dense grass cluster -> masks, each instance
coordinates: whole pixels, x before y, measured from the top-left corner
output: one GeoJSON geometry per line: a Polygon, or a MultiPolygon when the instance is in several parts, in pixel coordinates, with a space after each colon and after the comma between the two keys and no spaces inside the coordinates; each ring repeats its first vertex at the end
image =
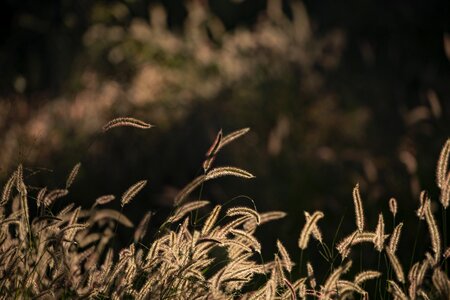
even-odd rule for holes
{"type": "MultiPolygon", "coordinates": [[[[337,250],[342,263],[331,265],[329,274],[314,275],[314,262],[306,262],[307,274],[293,273],[295,263],[281,241],[277,241],[277,250],[271,261],[264,261],[261,254],[261,245],[254,234],[257,228],[265,223],[285,217],[286,213],[279,211],[259,212],[256,207],[227,207],[217,204],[208,214],[202,214],[209,201],[200,199],[192,200],[190,195],[207,181],[224,176],[233,176],[248,179],[254,178],[250,172],[234,167],[213,167],[215,157],[224,146],[245,134],[249,129],[242,129],[226,135],[219,133],[207,153],[203,166],[204,174],[196,178],[178,193],[174,200],[174,209],[157,231],[149,245],[142,244],[152,214],[146,214],[136,229],[133,242],[116,255],[111,244],[119,223],[132,228],[132,222],[120,212],[102,207],[116,198],[112,194],[99,197],[87,210],[72,204],[56,212],[51,209],[57,199],[67,195],[80,167],[76,165],[70,173],[64,187],[52,191],[44,187],[34,193],[24,180],[24,171],[21,164],[4,185],[0,203],[0,294],[2,298],[15,298],[180,299],[352,299],[356,296],[367,298],[370,291],[365,290],[366,281],[376,281],[378,289],[386,289],[394,299],[450,299],[450,282],[445,271],[446,260],[450,254],[450,248],[442,240],[439,227],[433,215],[431,199],[422,191],[417,216],[427,224],[432,251],[427,252],[407,270],[400,263],[396,251],[404,223],[397,224],[392,232],[386,230],[384,215],[380,213],[376,229],[371,231],[365,223],[363,204],[358,185],[353,190],[356,229],[346,237],[330,246],[323,240],[318,221],[325,217],[322,211],[304,212],[306,222],[298,237],[298,247],[304,251],[314,238],[327,251],[337,250]],[[361,270],[351,279],[347,274],[353,265],[349,254],[354,246],[361,243],[372,243],[375,250],[388,259],[391,270],[385,276],[380,269],[361,270]],[[30,201],[36,204],[38,212],[36,218],[30,218],[30,201]]],[[[450,140],[444,145],[438,164],[437,183],[441,191],[441,202],[444,213],[449,203],[450,177],[448,167],[450,140]]],[[[147,130],[152,125],[132,118],[118,118],[104,126],[104,132],[118,126],[132,126],[147,130]]],[[[120,200],[123,208],[146,186],[146,180],[140,180],[124,192],[120,200]]],[[[398,210],[396,199],[390,199],[390,211],[395,216],[398,210]]]]}

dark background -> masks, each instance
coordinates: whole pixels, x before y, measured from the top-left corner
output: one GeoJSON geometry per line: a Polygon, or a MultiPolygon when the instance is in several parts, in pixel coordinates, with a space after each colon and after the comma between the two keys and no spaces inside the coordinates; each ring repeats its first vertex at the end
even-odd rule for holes
{"type": "MultiPolygon", "coordinates": [[[[305,1],[304,3],[312,20],[315,34],[323,34],[337,27],[344,30],[347,36],[347,50],[341,63],[342,80],[353,80],[357,77],[380,81],[386,84],[390,82],[392,91],[400,84],[406,84],[412,90],[445,81],[448,70],[448,61],[445,56],[443,45],[443,34],[449,30],[449,5],[447,1],[367,1],[305,1]],[[365,62],[361,48],[371,48],[365,62]]],[[[16,76],[24,76],[27,80],[26,94],[41,93],[58,94],[71,86],[80,68],[75,62],[90,49],[83,48],[82,35],[93,25],[100,22],[125,26],[135,17],[149,18],[148,6],[155,3],[161,3],[168,12],[167,24],[171,30],[182,32],[187,13],[183,1],[85,1],[22,1],[6,0],[1,3],[1,42],[0,61],[2,68],[1,92],[5,94],[14,93],[13,81],[16,76]],[[129,14],[121,19],[107,16],[112,3],[119,3],[128,9],[129,14]],[[104,15],[98,11],[104,9],[104,15]]],[[[240,26],[252,26],[266,6],[266,1],[237,1],[220,0],[209,3],[211,12],[220,18],[227,30],[231,31],[240,26]]],[[[289,14],[288,1],[283,1],[286,14],[289,14]]],[[[207,5],[207,1],[198,1],[207,5]]]]}
{"type": "MultiPolygon", "coordinates": [[[[112,193],[119,196],[132,184],[144,178],[150,179],[147,187],[124,211],[136,224],[147,209],[155,211],[154,227],[168,214],[175,192],[200,173],[204,154],[220,128],[226,133],[245,127],[251,127],[251,133],[225,148],[215,164],[239,166],[255,174],[257,178],[247,183],[230,177],[206,185],[201,196],[216,203],[251,205],[241,194],[252,198],[259,211],[285,210],[290,216],[258,233],[264,245],[264,256],[271,257],[277,237],[288,246],[293,257],[298,257],[297,240],[304,221],[303,211],[324,210],[326,217],[320,223],[329,246],[343,217],[338,239],[351,232],[354,226],[351,192],[354,185],[360,182],[369,228],[374,230],[379,211],[383,211],[388,231],[393,230],[387,204],[390,197],[398,198],[400,210],[397,220],[406,221],[400,247],[408,250],[418,235],[415,214],[420,190],[426,189],[437,203],[439,196],[434,180],[435,167],[439,152],[449,134],[450,98],[450,9],[449,1],[304,1],[304,14],[295,15],[295,2],[284,1],[282,7],[284,17],[278,17],[265,1],[79,1],[5,1],[0,4],[0,143],[3,150],[0,174],[2,182],[20,161],[26,165],[30,187],[61,187],[72,166],[81,160],[82,168],[72,192],[58,207],[73,201],[89,206],[99,195],[112,193]],[[149,131],[121,128],[104,135],[99,129],[108,119],[131,114],[157,126],[149,131]],[[230,67],[246,66],[241,73],[228,72],[226,64],[216,63],[220,59],[226,59],[231,52],[230,67]],[[154,30],[146,42],[139,37],[137,25],[154,30]],[[215,53],[215,61],[203,63],[205,47],[215,53]],[[170,46],[167,36],[172,36],[181,46],[170,46]],[[204,12],[189,19],[189,13],[197,8],[204,12]],[[155,82],[150,90],[145,90],[147,81],[155,82]],[[203,34],[197,43],[196,28],[203,34]],[[249,35],[251,43],[244,44],[249,35]]],[[[305,257],[321,264],[316,246],[305,257]]],[[[123,231],[117,243],[127,243],[130,232],[123,231]]],[[[367,265],[372,265],[377,257],[368,255],[367,265]]],[[[429,244],[422,242],[419,250],[428,250],[429,244]]],[[[436,213],[440,216],[441,208],[436,205],[436,213]]]]}

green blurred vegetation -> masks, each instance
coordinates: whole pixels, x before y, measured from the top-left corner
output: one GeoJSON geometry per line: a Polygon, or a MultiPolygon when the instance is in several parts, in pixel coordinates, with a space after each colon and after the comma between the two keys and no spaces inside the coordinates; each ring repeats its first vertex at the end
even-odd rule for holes
{"type": "MultiPolygon", "coordinates": [[[[273,249],[275,237],[285,240],[289,249],[295,249],[295,239],[287,238],[298,233],[303,210],[321,209],[327,212],[323,227],[328,239],[332,239],[340,219],[345,216],[343,229],[353,227],[351,191],[356,182],[360,183],[368,213],[375,208],[387,209],[388,198],[397,197],[401,209],[417,208],[419,191],[426,188],[435,196],[433,173],[439,150],[449,133],[450,91],[448,20],[445,16],[447,1],[378,2],[372,1],[284,1],[219,1],[156,1],[5,1],[0,62],[2,69],[0,84],[1,178],[5,177],[21,160],[28,169],[27,173],[36,186],[63,184],[67,172],[79,160],[83,165],[76,191],[69,200],[84,199],[86,203],[105,193],[121,194],[131,183],[143,178],[150,179],[145,201],[134,201],[126,213],[140,218],[147,208],[163,212],[170,207],[173,193],[200,173],[205,152],[221,127],[226,132],[251,126],[252,132],[238,144],[226,150],[216,163],[232,162],[249,170],[258,177],[254,182],[246,185],[224,179],[206,186],[202,196],[220,204],[244,194],[252,198],[262,211],[280,209],[290,212],[290,216],[280,227],[281,235],[265,232],[259,237],[273,249]],[[99,130],[108,119],[127,115],[138,117],[157,126],[149,132],[142,133],[122,128],[103,136],[99,130]],[[35,172],[49,172],[44,167],[54,171],[47,176],[31,176],[35,172]]],[[[368,215],[368,223],[374,228],[378,216],[368,215]]],[[[412,215],[400,213],[400,218],[411,220],[412,215]]],[[[241,196],[236,202],[249,203],[241,196]]],[[[411,242],[413,235],[404,239],[411,242]]]]}

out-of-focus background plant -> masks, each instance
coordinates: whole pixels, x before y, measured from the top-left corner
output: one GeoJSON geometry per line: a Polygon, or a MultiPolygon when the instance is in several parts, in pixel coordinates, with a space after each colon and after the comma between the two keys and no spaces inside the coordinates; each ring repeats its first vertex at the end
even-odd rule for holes
{"type": "MultiPolygon", "coordinates": [[[[217,163],[231,162],[253,172],[258,178],[251,183],[242,184],[224,179],[205,186],[202,197],[217,203],[230,201],[249,204],[249,196],[260,210],[285,210],[290,216],[276,229],[283,234],[262,231],[261,238],[268,251],[275,248],[276,237],[281,238],[296,256],[295,237],[304,221],[303,210],[325,210],[327,218],[321,226],[330,240],[336,232],[336,225],[344,216],[343,229],[353,226],[351,188],[359,181],[368,212],[376,208],[387,209],[389,197],[397,197],[401,209],[411,212],[418,206],[418,194],[426,187],[436,199],[432,175],[440,148],[450,133],[450,43],[448,1],[377,2],[373,1],[193,1],[66,1],[4,1],[0,10],[2,15],[0,54],[0,177],[2,181],[21,161],[26,168],[25,174],[37,187],[62,185],[71,167],[80,160],[82,168],[69,201],[92,203],[96,197],[108,193],[119,195],[134,181],[149,178],[148,189],[127,208],[127,216],[138,221],[147,210],[163,212],[170,207],[176,191],[200,173],[205,152],[220,129],[229,132],[244,127],[253,129],[240,142],[224,150],[217,163]],[[142,133],[121,128],[107,135],[100,134],[102,125],[116,116],[134,116],[154,124],[155,128],[142,133]]],[[[377,216],[368,214],[368,223],[375,227],[377,216]]],[[[400,212],[399,218],[409,220],[415,215],[400,212]]],[[[128,242],[127,234],[122,232],[122,242],[128,242]]]]}

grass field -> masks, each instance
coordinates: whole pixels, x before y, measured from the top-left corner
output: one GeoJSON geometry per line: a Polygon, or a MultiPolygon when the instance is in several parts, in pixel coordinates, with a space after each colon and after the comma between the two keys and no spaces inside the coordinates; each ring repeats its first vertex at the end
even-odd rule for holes
{"type": "MultiPolygon", "coordinates": [[[[147,188],[147,178],[134,183],[120,196],[105,195],[96,199],[91,206],[82,208],[73,203],[55,212],[54,203],[69,194],[81,165],[76,164],[61,188],[51,189],[27,185],[28,172],[20,164],[4,185],[0,203],[0,296],[5,299],[68,299],[83,298],[108,299],[369,299],[450,299],[450,282],[448,276],[448,259],[450,252],[447,239],[446,211],[450,198],[450,175],[448,163],[450,154],[450,139],[444,146],[437,163],[436,183],[441,191],[439,201],[432,200],[424,190],[420,196],[420,205],[416,212],[420,226],[427,228],[427,239],[417,235],[416,243],[407,248],[411,253],[398,253],[397,249],[403,231],[408,230],[401,220],[396,219],[397,211],[401,209],[393,197],[389,202],[389,214],[380,213],[376,228],[368,228],[365,219],[364,203],[357,183],[353,188],[354,216],[355,229],[340,240],[328,240],[323,238],[320,228],[320,221],[327,216],[321,211],[304,212],[304,224],[298,224],[298,234],[291,238],[299,241],[300,257],[290,255],[280,239],[276,242],[277,250],[269,261],[263,259],[261,244],[255,236],[258,227],[288,216],[282,211],[260,211],[252,200],[248,206],[231,206],[227,203],[210,207],[210,202],[201,197],[206,182],[225,176],[249,180],[258,175],[234,166],[214,166],[215,158],[226,145],[245,135],[249,129],[245,128],[225,135],[220,131],[204,157],[203,174],[194,179],[175,195],[172,211],[163,224],[155,229],[150,244],[142,243],[153,215],[148,212],[135,228],[131,243],[116,254],[112,246],[118,226],[133,227],[133,222],[125,214],[126,207],[141,190],[147,188]],[[315,262],[303,260],[303,252],[309,247],[318,249],[330,267],[325,274],[314,274],[315,262]],[[378,264],[363,270],[355,259],[364,260],[365,250],[378,254],[378,264]],[[428,243],[426,253],[416,253],[417,243],[428,243]],[[401,265],[399,255],[412,257],[410,265],[401,265]],[[106,207],[113,201],[120,201],[120,212],[106,207]],[[440,224],[434,217],[441,213],[440,224]],[[370,245],[362,249],[361,244],[370,245]]],[[[133,118],[117,118],[102,127],[105,134],[119,126],[130,126],[140,130],[150,129],[152,125],[133,118]]]]}

